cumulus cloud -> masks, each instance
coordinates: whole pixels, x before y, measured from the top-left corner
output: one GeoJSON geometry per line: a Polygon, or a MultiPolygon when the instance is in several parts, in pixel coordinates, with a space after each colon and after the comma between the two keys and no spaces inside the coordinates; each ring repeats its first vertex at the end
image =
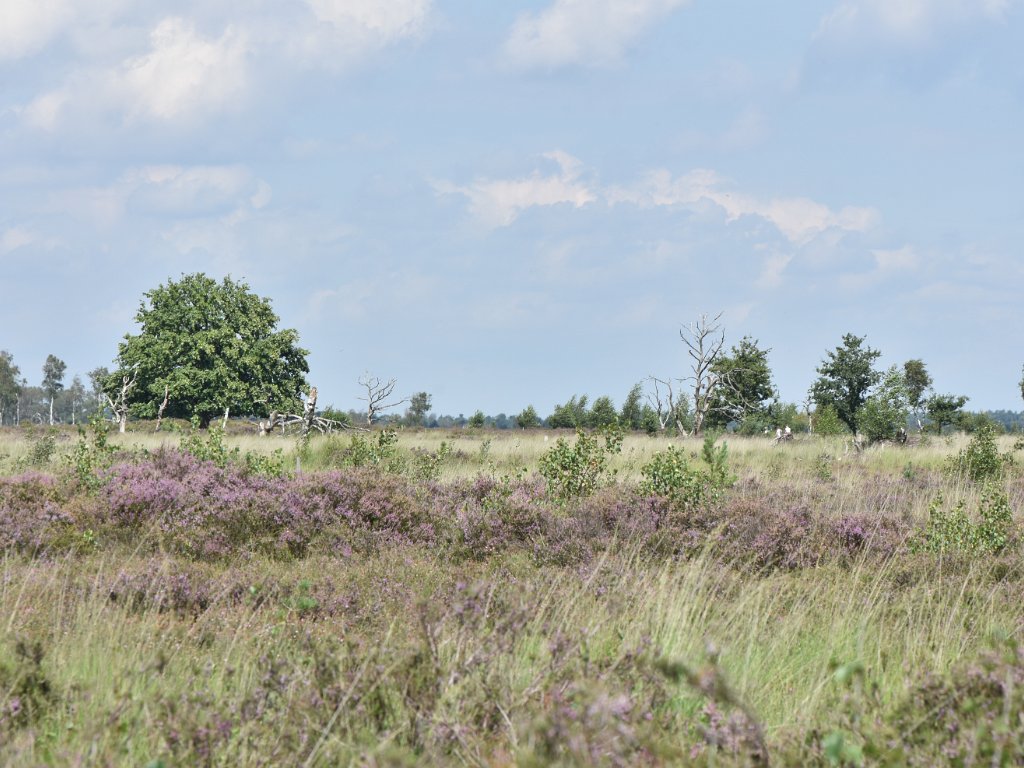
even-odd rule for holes
{"type": "Polygon", "coordinates": [[[605,65],[619,60],[631,45],[655,23],[686,4],[689,0],[556,0],[553,4],[539,13],[524,13],[517,19],[503,48],[505,60],[516,68],[556,68],[568,65],[605,65]]]}
{"type": "Polygon", "coordinates": [[[256,83],[285,81],[310,67],[336,72],[390,45],[425,34],[431,17],[432,0],[306,0],[301,3],[258,6],[247,14],[220,0],[204,5],[201,12],[190,14],[187,2],[175,16],[155,15],[158,6],[131,7],[125,0],[10,0],[0,3],[0,60],[34,53],[65,31],[79,43],[63,49],[65,77],[13,109],[27,126],[52,132],[89,120],[118,116],[131,125],[139,122],[190,124],[244,106],[250,97],[259,98],[256,83]],[[116,41],[116,45],[90,44],[91,40],[116,41]]]}
{"type": "Polygon", "coordinates": [[[161,21],[150,34],[150,49],[146,54],[126,61],[113,76],[119,90],[124,90],[131,116],[154,119],[187,119],[207,111],[218,111],[233,103],[245,90],[247,82],[246,69],[247,47],[244,34],[229,26],[218,39],[206,38],[199,34],[191,21],[176,16],[161,21]]]}
{"type": "Polygon", "coordinates": [[[508,226],[513,223],[524,210],[538,206],[551,206],[568,203],[577,209],[597,200],[597,195],[580,177],[582,166],[579,160],[561,151],[555,151],[543,155],[558,165],[558,173],[544,175],[537,171],[527,177],[503,180],[479,179],[468,185],[459,186],[446,182],[439,182],[435,186],[439,192],[447,194],[460,193],[468,198],[470,212],[486,225],[492,227],[508,226]]]}

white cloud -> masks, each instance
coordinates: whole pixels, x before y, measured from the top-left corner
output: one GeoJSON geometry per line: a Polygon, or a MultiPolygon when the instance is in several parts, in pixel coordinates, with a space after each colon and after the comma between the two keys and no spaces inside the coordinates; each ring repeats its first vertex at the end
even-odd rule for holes
{"type": "Polygon", "coordinates": [[[964,23],[979,20],[998,20],[1003,18],[1011,4],[1011,0],[845,0],[823,19],[816,34],[816,38],[837,42],[851,42],[861,39],[878,39],[902,43],[926,43],[938,33],[964,23]]]}
{"type": "Polygon", "coordinates": [[[384,2],[377,0],[305,0],[315,23],[304,27],[299,19],[294,19],[282,34],[280,28],[271,33],[267,43],[288,51],[289,55],[308,65],[333,70],[338,70],[389,45],[408,39],[418,38],[427,32],[432,12],[432,0],[391,0],[384,2]]]}
{"type": "Polygon", "coordinates": [[[568,65],[605,65],[619,60],[630,46],[656,22],[686,4],[689,0],[555,0],[553,4],[539,13],[524,13],[516,20],[502,52],[509,63],[520,68],[555,68],[568,65]]]}
{"type": "Polygon", "coordinates": [[[38,52],[58,34],[74,21],[76,4],[70,0],[4,0],[0,5],[0,59],[16,59],[38,52]]]}
{"type": "Polygon", "coordinates": [[[880,215],[874,208],[849,206],[836,210],[806,197],[778,197],[763,199],[728,188],[724,180],[712,170],[696,169],[676,178],[665,169],[650,172],[633,185],[603,187],[580,179],[584,168],[578,159],[561,151],[554,151],[543,156],[558,163],[559,173],[546,175],[536,172],[526,177],[511,179],[479,179],[468,185],[459,186],[448,182],[435,183],[435,189],[444,194],[460,194],[469,199],[469,211],[488,227],[510,226],[522,212],[532,207],[570,204],[576,209],[602,200],[610,205],[630,204],[641,208],[672,207],[723,212],[728,223],[752,216],[769,223],[794,245],[804,245],[826,232],[863,232],[875,225],[880,215]]]}
{"type": "Polygon", "coordinates": [[[125,92],[129,116],[153,119],[188,119],[208,111],[217,112],[229,107],[245,91],[247,84],[247,43],[244,35],[231,26],[217,39],[205,38],[198,34],[193,23],[185,19],[173,17],[162,20],[150,34],[151,50],[144,55],[125,61],[114,76],[118,87],[125,92]]]}
{"type": "Polygon", "coordinates": [[[251,97],[260,97],[255,85],[287,81],[307,67],[338,71],[391,44],[426,34],[431,16],[432,0],[307,0],[303,3],[260,6],[245,14],[231,4],[218,0],[190,15],[188,4],[175,16],[154,15],[160,8],[119,0],[0,0],[0,59],[20,57],[39,50],[64,32],[72,43],[61,48],[65,77],[13,109],[27,126],[52,132],[119,115],[130,125],[142,122],[189,124],[244,106],[251,97]]]}
{"type": "Polygon", "coordinates": [[[802,197],[778,197],[765,200],[736,191],[726,191],[724,182],[713,170],[699,169],[675,178],[665,169],[650,173],[639,183],[628,188],[617,188],[609,191],[608,198],[610,203],[631,203],[643,207],[666,206],[695,207],[711,204],[722,210],[730,222],[749,216],[757,217],[772,223],[788,240],[801,246],[827,230],[855,232],[868,230],[878,218],[877,212],[870,208],[848,206],[836,211],[821,203],[802,197]]]}
{"type": "Polygon", "coordinates": [[[597,194],[584,182],[580,180],[581,164],[579,160],[561,151],[555,151],[543,155],[558,165],[559,173],[546,175],[535,172],[528,177],[504,180],[479,179],[466,186],[457,186],[443,181],[434,186],[444,194],[460,193],[468,197],[470,212],[489,227],[509,226],[524,210],[537,206],[548,206],[567,204],[579,208],[597,200],[597,194]]]}

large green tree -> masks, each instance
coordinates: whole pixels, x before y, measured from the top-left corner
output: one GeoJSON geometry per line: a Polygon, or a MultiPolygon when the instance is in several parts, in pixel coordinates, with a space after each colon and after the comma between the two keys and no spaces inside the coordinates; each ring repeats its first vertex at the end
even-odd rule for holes
{"type": "Polygon", "coordinates": [[[269,300],[255,295],[244,282],[236,282],[227,277],[219,283],[203,274],[183,275],[179,281],[170,280],[147,293],[135,317],[141,331],[136,335],[127,335],[119,346],[118,369],[108,380],[108,392],[119,388],[124,375],[136,377],[136,383],[127,397],[133,413],[140,418],[155,418],[166,390],[169,394],[169,405],[163,415],[171,417],[197,418],[203,427],[228,408],[233,413],[250,415],[294,408],[300,392],[306,387],[307,351],[298,346],[298,332],[292,329],[277,330],[278,319],[269,300]]]}
{"type": "Polygon", "coordinates": [[[409,404],[406,413],[406,423],[411,426],[422,426],[431,407],[431,403],[432,399],[429,393],[423,391],[414,394],[410,397],[409,404]]]}
{"type": "Polygon", "coordinates": [[[930,423],[929,428],[936,433],[941,434],[944,427],[961,425],[965,417],[963,408],[969,400],[968,396],[947,394],[933,394],[926,402],[926,410],[930,423]]]}
{"type": "Polygon", "coordinates": [[[7,350],[0,350],[0,425],[2,425],[5,413],[16,408],[21,391],[21,387],[19,382],[20,370],[13,362],[13,356],[7,350]]]}
{"type": "Polygon", "coordinates": [[[745,335],[731,350],[729,354],[721,355],[711,367],[720,382],[714,392],[706,422],[710,426],[723,427],[733,421],[742,421],[748,416],[765,413],[775,393],[768,358],[770,350],[760,348],[757,340],[745,335]]]}
{"type": "Polygon", "coordinates": [[[50,353],[47,357],[43,367],[43,375],[42,388],[48,397],[49,405],[49,424],[54,425],[54,402],[56,397],[64,388],[63,381],[66,369],[66,363],[50,353]]]}
{"type": "Polygon", "coordinates": [[[919,359],[914,359],[904,362],[904,380],[909,406],[915,417],[919,431],[922,429],[921,414],[925,407],[927,399],[925,395],[932,385],[933,381],[923,361],[919,359]]]}
{"type": "Polygon", "coordinates": [[[831,405],[842,422],[853,432],[857,432],[857,415],[867,398],[869,390],[880,380],[881,374],[874,369],[874,363],[882,353],[865,345],[865,338],[845,333],[842,345],[826,353],[826,358],[817,370],[819,377],[812,386],[811,395],[818,406],[831,405]]]}
{"type": "Polygon", "coordinates": [[[900,433],[905,437],[905,431],[910,410],[910,399],[905,371],[896,366],[891,366],[883,376],[878,387],[866,400],[857,417],[857,423],[862,433],[872,442],[895,439],[900,433]]]}

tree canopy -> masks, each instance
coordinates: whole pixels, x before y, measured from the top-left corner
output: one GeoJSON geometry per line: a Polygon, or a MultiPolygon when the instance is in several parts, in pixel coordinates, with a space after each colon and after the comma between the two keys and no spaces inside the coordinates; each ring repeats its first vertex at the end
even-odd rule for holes
{"type": "Polygon", "coordinates": [[[882,353],[865,345],[865,338],[845,333],[842,345],[827,353],[826,358],[817,370],[819,377],[812,386],[811,394],[818,406],[832,405],[838,417],[854,433],[857,429],[857,414],[866,401],[868,392],[881,378],[881,374],[873,368],[874,362],[882,353]]]}
{"type": "Polygon", "coordinates": [[[18,366],[13,363],[13,357],[7,350],[0,350],[0,425],[2,425],[5,411],[15,407],[21,392],[21,387],[19,382],[20,370],[18,366]]]}
{"type": "Polygon", "coordinates": [[[236,282],[227,277],[220,283],[200,273],[183,276],[147,292],[135,317],[141,331],[136,335],[128,334],[119,346],[118,370],[107,379],[108,392],[119,386],[124,375],[137,377],[128,399],[133,414],[143,418],[154,418],[167,391],[169,403],[164,415],[172,417],[197,418],[203,427],[227,408],[237,414],[258,414],[291,408],[306,385],[307,351],[298,346],[298,332],[292,329],[275,330],[279,320],[268,299],[255,295],[244,282],[236,282]]]}
{"type": "Polygon", "coordinates": [[[768,403],[773,398],[775,391],[772,380],[772,373],[768,361],[769,349],[761,349],[757,340],[745,335],[731,350],[730,354],[720,356],[711,368],[721,381],[714,393],[708,415],[708,424],[725,427],[730,421],[741,421],[748,416],[766,412],[768,403]]]}

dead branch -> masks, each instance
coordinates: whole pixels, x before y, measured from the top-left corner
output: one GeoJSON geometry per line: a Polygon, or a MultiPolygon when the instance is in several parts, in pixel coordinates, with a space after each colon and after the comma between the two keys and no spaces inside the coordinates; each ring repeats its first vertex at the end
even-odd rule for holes
{"type": "Polygon", "coordinates": [[[646,393],[647,399],[655,412],[658,419],[660,430],[665,431],[669,423],[673,423],[679,435],[685,437],[687,434],[682,419],[684,407],[684,403],[674,391],[671,379],[662,380],[652,376],[648,377],[653,386],[653,392],[646,393]]]}
{"type": "Polygon", "coordinates": [[[377,377],[364,373],[358,380],[359,385],[366,389],[367,395],[359,398],[367,403],[366,416],[366,427],[372,426],[374,419],[382,412],[407,402],[409,398],[403,398],[389,402],[398,381],[393,378],[384,383],[377,377]]]}
{"type": "Polygon", "coordinates": [[[107,401],[119,426],[119,433],[123,434],[126,430],[126,425],[129,407],[128,404],[128,396],[130,392],[136,384],[137,376],[137,366],[133,366],[131,370],[131,374],[124,374],[122,378],[122,386],[116,398],[111,398],[109,394],[104,393],[107,401]]]}
{"type": "Polygon", "coordinates": [[[680,338],[686,346],[688,354],[692,361],[692,374],[684,379],[693,383],[694,435],[702,434],[703,423],[712,404],[712,400],[716,390],[723,383],[723,377],[713,369],[721,354],[725,341],[724,331],[720,324],[721,312],[709,319],[707,314],[702,314],[697,321],[680,330],[680,338]]]}

